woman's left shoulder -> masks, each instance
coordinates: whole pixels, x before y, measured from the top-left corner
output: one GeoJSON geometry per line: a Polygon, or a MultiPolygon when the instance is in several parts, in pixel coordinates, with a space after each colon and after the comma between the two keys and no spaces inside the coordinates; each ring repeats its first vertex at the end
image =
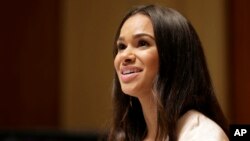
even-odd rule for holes
{"type": "Polygon", "coordinates": [[[177,128],[178,140],[179,141],[229,141],[228,137],[226,135],[220,126],[212,120],[207,117],[203,114],[195,110],[191,110],[187,112],[178,120],[177,128]]]}

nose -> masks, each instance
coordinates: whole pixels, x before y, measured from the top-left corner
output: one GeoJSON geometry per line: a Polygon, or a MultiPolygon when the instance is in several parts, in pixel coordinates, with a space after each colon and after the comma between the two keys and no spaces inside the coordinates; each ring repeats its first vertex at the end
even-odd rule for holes
{"type": "Polygon", "coordinates": [[[124,52],[122,63],[122,65],[127,65],[131,64],[135,62],[136,58],[135,54],[131,51],[126,51],[128,52],[124,52]]]}

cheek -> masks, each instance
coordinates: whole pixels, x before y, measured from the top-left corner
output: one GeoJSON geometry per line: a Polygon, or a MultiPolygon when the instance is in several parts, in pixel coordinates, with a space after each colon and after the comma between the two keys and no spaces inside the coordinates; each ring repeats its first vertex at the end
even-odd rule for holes
{"type": "Polygon", "coordinates": [[[117,54],[114,60],[114,66],[116,71],[118,71],[119,65],[119,56],[117,54]]]}
{"type": "Polygon", "coordinates": [[[158,73],[159,67],[158,63],[158,59],[156,58],[151,58],[153,59],[149,61],[151,62],[148,64],[149,72],[150,79],[154,80],[156,77],[158,73]]]}
{"type": "Polygon", "coordinates": [[[153,61],[154,59],[153,63],[154,61],[153,65],[155,65],[152,67],[156,69],[154,69],[156,73],[158,73],[159,67],[159,60],[158,55],[155,57],[154,57],[153,61]]]}
{"type": "Polygon", "coordinates": [[[153,59],[149,61],[151,61],[149,65],[148,63],[148,66],[150,70],[151,75],[155,77],[157,75],[159,66],[158,65],[158,59],[152,58],[153,59]]]}
{"type": "Polygon", "coordinates": [[[149,54],[147,54],[147,59],[144,61],[147,62],[147,66],[150,70],[150,71],[153,75],[157,75],[155,74],[158,73],[159,65],[159,60],[158,53],[153,52],[149,54]]]}

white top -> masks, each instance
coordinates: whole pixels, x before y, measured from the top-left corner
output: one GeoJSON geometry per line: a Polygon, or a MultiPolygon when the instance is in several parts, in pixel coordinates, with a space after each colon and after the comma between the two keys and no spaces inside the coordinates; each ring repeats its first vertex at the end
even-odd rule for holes
{"type": "Polygon", "coordinates": [[[186,113],[179,119],[177,127],[177,131],[178,135],[177,134],[178,139],[176,140],[181,141],[229,141],[228,137],[226,135],[220,126],[216,123],[201,113],[197,111],[193,110],[191,110],[186,113]]]}

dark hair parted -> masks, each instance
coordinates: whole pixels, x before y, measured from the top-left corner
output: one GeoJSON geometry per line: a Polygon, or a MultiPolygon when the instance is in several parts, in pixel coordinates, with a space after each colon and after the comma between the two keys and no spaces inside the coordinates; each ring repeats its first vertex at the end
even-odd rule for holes
{"type": "MultiPolygon", "coordinates": [[[[117,52],[116,42],[120,34],[121,27],[127,19],[136,14],[142,14],[148,16],[152,22],[159,58],[159,69],[155,84],[157,103],[157,140],[164,140],[168,137],[170,141],[175,141],[177,138],[176,128],[178,119],[188,111],[193,109],[202,113],[217,123],[225,132],[227,135],[228,131],[227,124],[224,116],[216,98],[207,67],[205,58],[200,40],[196,32],[190,22],[178,12],[172,9],[154,5],[147,5],[134,8],[125,16],[120,25],[115,38],[113,53],[114,57],[116,56],[117,52]]],[[[114,111],[112,128],[109,136],[109,140],[114,141],[139,141],[144,139],[147,132],[146,124],[143,115],[142,109],[138,99],[134,97],[127,95],[122,92],[119,80],[116,73],[114,79],[113,97],[114,111]]]]}

